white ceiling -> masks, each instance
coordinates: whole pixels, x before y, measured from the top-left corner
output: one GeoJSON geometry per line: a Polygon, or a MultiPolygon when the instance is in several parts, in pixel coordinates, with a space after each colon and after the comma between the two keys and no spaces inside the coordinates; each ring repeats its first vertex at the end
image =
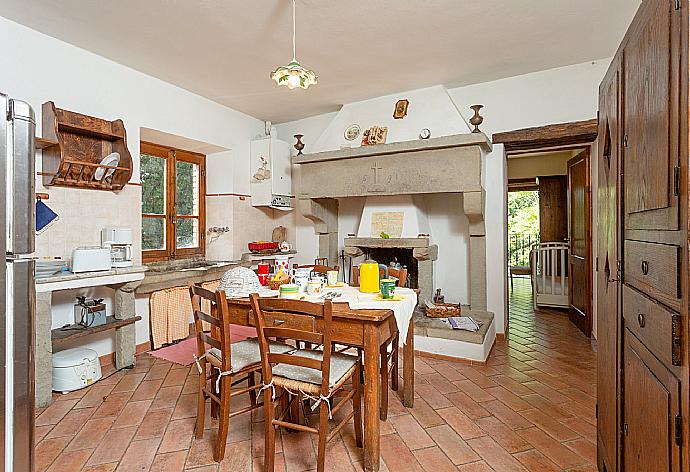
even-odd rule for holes
{"type": "Polygon", "coordinates": [[[639,0],[373,0],[365,1],[297,0],[297,59],[319,74],[319,84],[306,91],[278,87],[268,78],[272,69],[291,60],[291,3],[287,0],[0,0],[0,15],[256,117],[283,122],[338,109],[341,104],[437,84],[451,87],[483,82],[612,56],[639,4],[639,0]]]}

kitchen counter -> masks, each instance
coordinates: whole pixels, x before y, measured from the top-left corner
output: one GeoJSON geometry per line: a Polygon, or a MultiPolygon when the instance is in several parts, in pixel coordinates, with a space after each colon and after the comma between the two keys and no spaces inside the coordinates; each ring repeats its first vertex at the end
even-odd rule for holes
{"type": "Polygon", "coordinates": [[[146,294],[170,288],[186,286],[190,283],[202,283],[221,279],[224,273],[228,270],[235,267],[249,267],[249,262],[243,261],[214,261],[196,260],[189,263],[181,265],[176,261],[171,263],[157,264],[150,265],[140,286],[137,288],[136,293],[141,294],[146,294]]]}
{"type": "Polygon", "coordinates": [[[52,402],[52,368],[53,346],[52,313],[52,295],[55,291],[76,289],[90,287],[106,286],[114,290],[111,325],[106,328],[115,330],[115,364],[117,369],[133,366],[136,361],[135,356],[136,344],[134,323],[141,318],[136,316],[134,291],[144,278],[147,270],[145,266],[138,265],[124,268],[115,268],[107,271],[87,272],[82,273],[62,272],[51,276],[35,278],[36,294],[36,310],[35,389],[36,405],[41,408],[46,407],[52,402]]]}
{"type": "Polygon", "coordinates": [[[148,269],[146,266],[139,265],[123,268],[115,268],[106,271],[86,272],[81,273],[63,272],[53,275],[45,277],[37,277],[35,281],[37,293],[71,289],[95,286],[120,284],[144,279],[145,273],[148,269]]]}

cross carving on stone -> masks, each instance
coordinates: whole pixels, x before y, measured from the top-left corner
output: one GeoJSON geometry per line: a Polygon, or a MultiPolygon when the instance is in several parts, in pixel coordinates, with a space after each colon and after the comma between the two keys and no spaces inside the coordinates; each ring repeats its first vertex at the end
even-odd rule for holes
{"type": "Polygon", "coordinates": [[[374,172],[374,183],[377,184],[378,182],[378,172],[379,170],[383,170],[383,168],[378,166],[378,162],[375,162],[373,166],[371,168],[374,172]]]}

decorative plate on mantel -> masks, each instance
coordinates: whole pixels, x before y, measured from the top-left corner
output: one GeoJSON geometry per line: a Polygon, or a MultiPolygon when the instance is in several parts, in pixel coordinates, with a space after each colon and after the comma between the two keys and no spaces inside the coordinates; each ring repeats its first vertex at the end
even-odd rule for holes
{"type": "Polygon", "coordinates": [[[352,124],[345,130],[344,135],[345,139],[349,141],[352,141],[356,139],[359,135],[361,131],[360,125],[356,124],[352,124]]]}

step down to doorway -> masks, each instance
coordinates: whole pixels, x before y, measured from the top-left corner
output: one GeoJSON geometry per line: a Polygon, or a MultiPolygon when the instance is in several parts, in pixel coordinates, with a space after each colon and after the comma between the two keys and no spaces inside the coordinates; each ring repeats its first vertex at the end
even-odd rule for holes
{"type": "Polygon", "coordinates": [[[483,323],[479,331],[473,332],[462,330],[453,330],[446,322],[441,319],[427,317],[419,307],[415,310],[414,319],[415,349],[420,352],[438,356],[454,358],[461,361],[485,362],[495,341],[496,333],[493,313],[485,311],[475,311],[463,308],[463,316],[470,316],[483,323]]]}

